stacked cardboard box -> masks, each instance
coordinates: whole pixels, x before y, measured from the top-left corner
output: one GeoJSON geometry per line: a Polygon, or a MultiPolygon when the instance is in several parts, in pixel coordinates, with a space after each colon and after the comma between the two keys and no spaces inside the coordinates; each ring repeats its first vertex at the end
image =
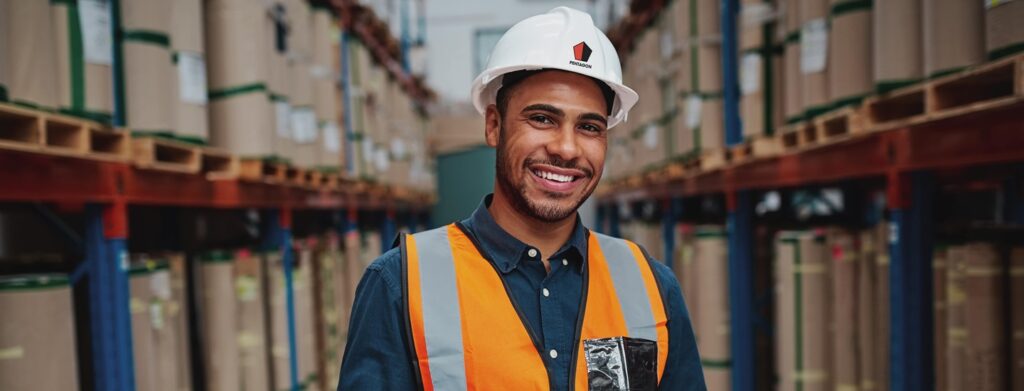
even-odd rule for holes
{"type": "MultiPolygon", "coordinates": [[[[114,39],[111,31],[110,2],[96,1],[77,2],[68,0],[50,2],[53,21],[53,38],[56,43],[56,76],[58,92],[57,104],[60,111],[105,122],[109,121],[114,110],[112,65],[114,39]]],[[[18,17],[25,4],[20,4],[12,10],[11,28],[17,28],[19,23],[41,23],[18,17]]],[[[32,42],[29,50],[42,52],[48,46],[45,42],[22,40],[21,42],[32,42]]],[[[20,26],[23,32],[32,31],[34,37],[46,37],[46,32],[32,30],[32,25],[20,26]]],[[[42,82],[45,78],[32,77],[24,79],[29,83],[42,82]]],[[[49,71],[44,63],[34,63],[33,68],[49,71]]],[[[21,57],[12,53],[12,58],[34,58],[30,56],[21,57]]],[[[11,37],[18,37],[17,33],[12,33],[11,37]]],[[[11,68],[12,73],[19,68],[11,68]]]]}
{"type": "Polygon", "coordinates": [[[985,38],[984,17],[985,5],[978,2],[954,0],[932,0],[922,2],[923,10],[922,20],[923,28],[923,53],[924,75],[934,77],[958,71],[967,66],[982,62],[985,58],[984,42],[985,38]]]}
{"type": "Polygon", "coordinates": [[[984,390],[1001,390],[1007,387],[1006,364],[1008,356],[1006,333],[1006,286],[1004,281],[1006,269],[999,251],[991,242],[973,242],[962,245],[950,246],[947,252],[946,292],[947,304],[945,328],[947,339],[945,345],[946,385],[949,390],[979,389],[984,390]]]}
{"type": "Polygon", "coordinates": [[[830,0],[830,14],[831,26],[827,45],[829,70],[828,75],[828,91],[832,107],[839,107],[858,103],[873,90],[871,36],[872,2],[852,2],[845,0],[830,0]]]}
{"type": "Polygon", "coordinates": [[[284,2],[288,22],[287,81],[288,95],[290,107],[288,119],[289,125],[289,136],[292,146],[291,150],[282,150],[281,154],[291,159],[299,167],[314,167],[318,162],[319,139],[315,106],[315,85],[312,73],[313,57],[313,14],[309,3],[304,0],[288,0],[284,2]]]}
{"type": "Polygon", "coordinates": [[[802,84],[801,61],[801,24],[799,0],[784,0],[783,16],[782,31],[784,35],[783,52],[783,80],[784,84],[783,91],[783,111],[786,123],[791,123],[800,120],[803,116],[802,84]]]}
{"type": "Polygon", "coordinates": [[[832,270],[831,309],[831,321],[832,335],[831,356],[833,379],[836,389],[858,389],[860,381],[857,343],[860,332],[857,327],[858,310],[857,306],[858,294],[857,280],[859,268],[855,233],[840,229],[830,229],[826,234],[826,244],[831,255],[832,270]]]}
{"type": "Polygon", "coordinates": [[[745,138],[753,138],[772,134],[774,129],[782,123],[781,90],[781,50],[776,50],[777,28],[775,21],[776,11],[771,2],[762,0],[744,0],[741,8],[739,44],[740,55],[739,62],[741,100],[740,113],[743,124],[743,133],[745,138]]]}
{"type": "Polygon", "coordinates": [[[53,109],[58,107],[59,99],[58,79],[54,78],[58,71],[58,49],[68,49],[65,47],[55,47],[58,41],[54,38],[58,31],[54,28],[64,19],[58,20],[51,9],[51,5],[45,2],[20,2],[2,1],[0,5],[0,101],[12,101],[27,105],[53,109]]]}
{"type": "Polygon", "coordinates": [[[156,134],[171,134],[173,128],[176,108],[173,85],[175,72],[170,42],[173,2],[154,0],[120,0],[121,14],[120,26],[122,27],[121,41],[114,44],[120,45],[123,53],[123,75],[114,75],[123,81],[124,89],[124,115],[125,125],[134,132],[156,134]]]}
{"type": "Polygon", "coordinates": [[[238,329],[236,324],[237,304],[235,296],[233,255],[218,251],[205,254],[200,260],[198,281],[200,304],[202,347],[207,389],[230,390],[239,389],[240,377],[240,358],[238,340],[238,329]]]}
{"type": "Polygon", "coordinates": [[[727,390],[731,388],[731,373],[730,332],[727,235],[723,227],[715,226],[697,226],[694,232],[693,249],[694,274],[700,277],[696,279],[695,289],[699,294],[698,302],[699,313],[692,315],[695,333],[708,389],[727,390]]]}
{"type": "Polygon", "coordinates": [[[322,359],[323,365],[320,374],[324,380],[324,388],[333,390],[337,388],[341,357],[343,352],[345,334],[344,329],[347,325],[347,313],[345,306],[347,298],[345,290],[346,278],[343,266],[343,256],[337,235],[327,234],[324,239],[318,251],[318,276],[316,276],[317,286],[320,297],[320,307],[317,311],[318,315],[318,321],[323,329],[317,333],[322,336],[318,345],[318,354],[322,359]]]}
{"type": "Polygon", "coordinates": [[[175,356],[176,380],[169,383],[172,388],[178,390],[190,389],[192,385],[192,365],[190,343],[188,298],[186,280],[186,259],[183,253],[171,253],[164,256],[169,265],[171,293],[172,299],[167,303],[166,312],[166,323],[174,329],[175,340],[179,341],[175,347],[176,351],[175,356]]]}
{"type": "Polygon", "coordinates": [[[883,1],[874,3],[873,22],[873,45],[874,81],[878,90],[884,91],[915,83],[922,79],[924,70],[922,59],[923,47],[921,12],[921,1],[883,1]]]}
{"type": "Polygon", "coordinates": [[[985,8],[985,48],[990,58],[997,58],[1021,52],[1024,48],[1024,24],[1019,23],[1024,16],[1024,2],[1017,0],[990,0],[984,2],[985,8]]]}
{"type": "Polygon", "coordinates": [[[666,135],[667,139],[666,145],[670,148],[669,159],[682,159],[694,153],[695,149],[693,130],[686,123],[687,116],[684,96],[688,95],[693,89],[692,73],[694,57],[690,48],[692,39],[691,24],[691,2],[685,1],[677,1],[669,4],[669,9],[664,13],[668,19],[665,23],[667,27],[663,34],[663,40],[661,44],[662,54],[671,53],[666,65],[668,76],[666,83],[668,90],[666,94],[671,99],[670,106],[666,108],[670,112],[671,118],[667,123],[666,135]]]}
{"type": "Polygon", "coordinates": [[[813,232],[799,231],[783,231],[778,234],[776,241],[776,272],[777,280],[776,305],[776,327],[778,338],[776,357],[776,371],[780,378],[780,390],[806,389],[823,390],[832,388],[831,348],[828,323],[831,300],[828,275],[829,269],[827,251],[822,237],[813,232]]]}
{"type": "Polygon", "coordinates": [[[179,346],[188,342],[180,339],[181,333],[176,329],[181,326],[178,320],[180,310],[173,307],[177,301],[172,290],[170,266],[164,261],[155,261],[151,259],[143,259],[130,269],[130,308],[132,328],[133,352],[136,384],[140,388],[156,390],[175,390],[180,378],[179,369],[179,346]]]}
{"type": "Polygon", "coordinates": [[[264,321],[267,316],[265,294],[267,280],[265,270],[267,264],[272,262],[268,259],[280,257],[277,253],[253,254],[244,250],[236,253],[234,261],[234,290],[237,310],[235,317],[240,368],[239,374],[241,389],[248,390],[269,390],[270,380],[268,366],[267,326],[264,321]]]}
{"type": "Polygon", "coordinates": [[[287,135],[287,127],[280,129],[279,108],[287,109],[287,103],[281,94],[286,85],[281,79],[280,74],[286,48],[285,27],[281,18],[283,7],[278,4],[266,5],[262,2],[227,0],[205,1],[205,46],[207,50],[207,64],[210,105],[210,139],[212,144],[242,156],[251,157],[272,155],[278,152],[280,135],[287,135]]]}
{"type": "Polygon", "coordinates": [[[829,67],[828,56],[829,26],[828,15],[829,9],[828,0],[799,0],[799,14],[801,23],[800,46],[801,99],[804,109],[804,115],[809,118],[828,110],[829,98],[829,67]]]}
{"type": "Polygon", "coordinates": [[[0,366],[0,389],[16,391],[39,390],[74,390],[79,388],[78,367],[74,313],[71,288],[66,277],[62,275],[21,275],[0,277],[0,309],[5,321],[0,323],[0,366]]]}
{"type": "Polygon", "coordinates": [[[171,27],[170,41],[173,52],[175,71],[172,77],[172,90],[177,92],[172,95],[174,111],[172,132],[179,137],[192,138],[206,142],[209,138],[208,93],[207,89],[205,44],[203,4],[202,0],[180,0],[172,2],[171,27]]]}
{"type": "Polygon", "coordinates": [[[321,142],[318,149],[317,160],[317,165],[327,168],[335,168],[343,164],[343,135],[339,126],[340,114],[340,104],[337,74],[341,73],[337,63],[339,56],[337,41],[339,34],[333,15],[329,9],[322,7],[314,7],[312,16],[313,32],[312,66],[310,72],[313,77],[315,93],[314,102],[318,129],[321,142]]]}

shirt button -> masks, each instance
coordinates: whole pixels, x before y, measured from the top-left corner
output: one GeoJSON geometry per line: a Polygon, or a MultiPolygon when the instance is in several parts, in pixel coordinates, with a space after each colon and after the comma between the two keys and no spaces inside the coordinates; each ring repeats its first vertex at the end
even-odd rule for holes
{"type": "Polygon", "coordinates": [[[550,357],[553,359],[557,358],[558,354],[556,350],[553,349],[549,351],[549,352],[550,357]]]}
{"type": "Polygon", "coordinates": [[[538,250],[530,248],[532,249],[529,249],[528,254],[529,257],[533,258],[537,256],[537,251],[538,250]]]}
{"type": "Polygon", "coordinates": [[[562,259],[562,264],[567,266],[568,265],[568,261],[566,259],[562,259]]]}
{"type": "Polygon", "coordinates": [[[549,290],[547,288],[543,288],[542,290],[542,294],[546,297],[548,297],[550,294],[549,290]]]}

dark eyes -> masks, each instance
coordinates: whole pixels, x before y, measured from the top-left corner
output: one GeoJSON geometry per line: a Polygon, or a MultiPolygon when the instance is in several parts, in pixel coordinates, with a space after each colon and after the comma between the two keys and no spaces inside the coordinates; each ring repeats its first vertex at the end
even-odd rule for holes
{"type": "Polygon", "coordinates": [[[548,117],[543,115],[542,115],[534,115],[530,117],[530,121],[536,122],[541,124],[550,125],[555,123],[548,117]]]}
{"type": "MultiPolygon", "coordinates": [[[[547,127],[553,125],[555,125],[555,121],[547,115],[536,114],[527,118],[532,122],[547,127]]],[[[603,128],[594,124],[588,123],[584,123],[577,126],[579,129],[587,133],[594,134],[599,134],[603,132],[603,128]]]]}
{"type": "Polygon", "coordinates": [[[591,124],[583,124],[579,127],[583,130],[590,133],[594,133],[596,134],[601,132],[602,130],[601,128],[595,125],[591,124]]]}

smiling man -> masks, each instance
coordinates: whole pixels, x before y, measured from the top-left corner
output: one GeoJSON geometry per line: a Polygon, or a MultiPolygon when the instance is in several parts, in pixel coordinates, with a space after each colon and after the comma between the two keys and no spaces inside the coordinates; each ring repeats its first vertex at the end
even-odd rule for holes
{"type": "Polygon", "coordinates": [[[620,63],[614,48],[588,15],[564,6],[517,23],[499,40],[484,72],[473,82],[474,105],[484,114],[486,142],[497,150],[495,189],[467,219],[436,229],[402,237],[399,246],[381,256],[367,270],[357,290],[338,390],[654,390],[705,390],[705,384],[689,318],[678,283],[669,269],[634,243],[589,231],[581,222],[576,210],[592,193],[601,179],[610,129],[622,123],[637,100],[636,93],[622,84],[620,63]]]}

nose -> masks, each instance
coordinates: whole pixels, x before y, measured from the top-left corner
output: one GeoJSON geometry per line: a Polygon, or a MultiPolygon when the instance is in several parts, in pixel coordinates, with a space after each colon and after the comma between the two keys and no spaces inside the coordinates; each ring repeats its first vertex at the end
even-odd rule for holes
{"type": "Polygon", "coordinates": [[[581,152],[580,146],[577,139],[578,135],[575,129],[575,124],[570,122],[562,125],[547,145],[547,151],[550,155],[559,157],[563,160],[568,161],[574,160],[580,156],[581,152]]]}

